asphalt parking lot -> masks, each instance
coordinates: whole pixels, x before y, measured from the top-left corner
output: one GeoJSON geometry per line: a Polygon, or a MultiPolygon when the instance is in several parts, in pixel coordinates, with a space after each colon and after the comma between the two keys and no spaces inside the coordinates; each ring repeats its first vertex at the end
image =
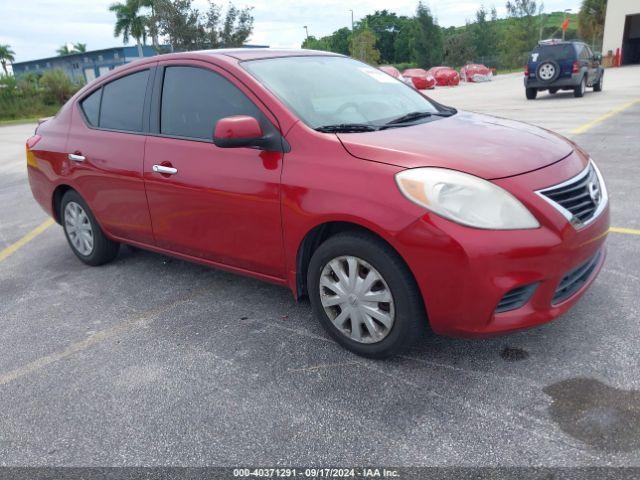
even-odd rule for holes
{"type": "Polygon", "coordinates": [[[0,465],[112,466],[119,465],[205,465],[228,466],[453,465],[640,466],[640,235],[632,233],[640,228],[640,134],[640,67],[607,70],[604,91],[576,99],[569,92],[525,101],[521,75],[498,76],[493,83],[435,90],[432,97],[458,107],[532,122],[569,136],[593,155],[606,178],[612,204],[612,225],[629,232],[609,234],[608,257],[600,277],[573,310],[550,324],[518,334],[484,340],[460,340],[432,336],[405,355],[385,361],[366,360],[350,354],[330,340],[313,317],[308,302],[296,304],[286,289],[143,251],[123,248],[117,261],[97,269],[84,266],[73,255],[59,226],[42,225],[48,218],[35,203],[26,182],[24,143],[34,125],[0,126],[0,376],[0,465]]]}

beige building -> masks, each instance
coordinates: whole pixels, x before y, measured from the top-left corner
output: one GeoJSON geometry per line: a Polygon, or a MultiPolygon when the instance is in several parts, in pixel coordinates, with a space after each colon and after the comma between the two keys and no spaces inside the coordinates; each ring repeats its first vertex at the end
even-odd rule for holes
{"type": "Polygon", "coordinates": [[[604,56],[610,52],[615,55],[617,49],[621,49],[621,56],[622,64],[640,63],[640,0],[608,0],[605,21],[602,52],[604,56]]]}

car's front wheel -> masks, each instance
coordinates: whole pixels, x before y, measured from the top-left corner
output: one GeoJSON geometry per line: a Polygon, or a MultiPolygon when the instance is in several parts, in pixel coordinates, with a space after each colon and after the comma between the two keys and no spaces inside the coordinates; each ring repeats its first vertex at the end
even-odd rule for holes
{"type": "Polygon", "coordinates": [[[586,90],[586,78],[583,76],[579,85],[574,88],[574,97],[578,98],[583,97],[586,90]]]}
{"type": "Polygon", "coordinates": [[[536,99],[537,95],[537,89],[535,88],[526,88],[526,97],[528,100],[532,100],[536,99]]]}
{"type": "Polygon", "coordinates": [[[420,293],[411,272],[398,254],[383,241],[361,232],[339,233],[323,242],[314,253],[310,261],[307,278],[308,291],[313,310],[325,329],[339,344],[360,355],[375,358],[383,358],[400,352],[412,344],[426,330],[425,313],[420,293]]]}
{"type": "Polygon", "coordinates": [[[67,241],[75,255],[83,262],[89,265],[98,266],[113,260],[118,255],[119,244],[106,237],[86,203],[77,192],[70,190],[64,194],[60,205],[61,219],[67,241]]]}

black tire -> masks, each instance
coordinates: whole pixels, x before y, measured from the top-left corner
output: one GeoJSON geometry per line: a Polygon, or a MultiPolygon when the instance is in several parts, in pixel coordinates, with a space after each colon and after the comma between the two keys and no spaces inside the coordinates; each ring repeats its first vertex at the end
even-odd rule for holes
{"type": "Polygon", "coordinates": [[[536,99],[537,95],[538,92],[536,88],[526,88],[526,97],[528,100],[532,100],[536,99]]]}
{"type": "Polygon", "coordinates": [[[558,88],[550,88],[549,91],[550,95],[551,93],[552,95],[557,93],[558,92],[558,88]]]}
{"type": "Polygon", "coordinates": [[[584,75],[581,80],[579,85],[574,88],[574,97],[579,98],[583,97],[586,89],[586,79],[584,75]]]}
{"type": "Polygon", "coordinates": [[[604,72],[601,72],[599,77],[598,82],[593,85],[593,91],[596,92],[601,92],[603,87],[603,80],[604,72]]]}
{"type": "Polygon", "coordinates": [[[98,266],[110,262],[117,256],[119,249],[119,244],[107,238],[104,234],[87,204],[77,192],[73,190],[69,190],[64,195],[61,201],[60,208],[60,219],[68,242],[73,252],[83,263],[93,266],[98,266]],[[93,247],[89,254],[83,254],[74,244],[68,231],[69,226],[66,218],[67,205],[73,202],[81,207],[85,212],[89,222],[93,239],[93,247]]]}
{"type": "MultiPolygon", "coordinates": [[[[307,277],[307,283],[310,301],[315,314],[324,328],[340,345],[359,355],[371,358],[383,358],[399,353],[407,348],[423,335],[427,329],[425,309],[420,292],[413,276],[407,266],[398,254],[382,240],[363,232],[347,232],[337,234],[322,243],[314,253],[310,261],[307,277]],[[324,267],[332,260],[342,256],[353,256],[365,261],[381,275],[392,295],[395,313],[393,324],[384,338],[376,343],[361,343],[350,338],[335,326],[325,311],[320,296],[320,281],[324,267]]],[[[347,320],[351,326],[351,318],[347,320]]]]}

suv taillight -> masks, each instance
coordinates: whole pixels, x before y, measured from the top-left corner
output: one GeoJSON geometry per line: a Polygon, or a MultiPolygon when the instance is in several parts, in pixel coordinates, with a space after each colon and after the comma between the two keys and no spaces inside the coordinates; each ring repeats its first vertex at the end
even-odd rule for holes
{"type": "Polygon", "coordinates": [[[572,68],[572,73],[574,73],[574,74],[579,72],[579,64],[576,60],[575,62],[574,60],[572,68]]]}
{"type": "Polygon", "coordinates": [[[528,64],[524,66],[524,74],[525,76],[529,76],[529,71],[528,64]]]}

